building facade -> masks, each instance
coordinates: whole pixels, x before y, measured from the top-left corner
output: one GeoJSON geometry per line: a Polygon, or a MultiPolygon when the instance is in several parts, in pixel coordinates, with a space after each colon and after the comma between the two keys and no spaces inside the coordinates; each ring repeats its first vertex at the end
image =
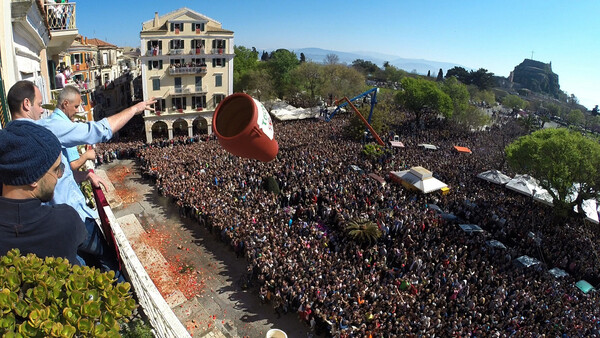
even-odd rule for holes
{"type": "MultiPolygon", "coordinates": [[[[49,103],[51,98],[51,89],[54,79],[56,67],[62,53],[69,47],[77,35],[75,3],[57,3],[53,1],[33,0],[7,0],[0,2],[0,124],[4,125],[10,119],[7,108],[4,103],[7,91],[16,82],[22,80],[29,80],[36,84],[41,91],[44,103],[49,103]]],[[[50,112],[45,112],[44,117],[50,112]]]]}
{"type": "Polygon", "coordinates": [[[144,22],[141,33],[141,63],[143,100],[156,97],[155,112],[146,111],[144,117],[147,142],[151,142],[153,138],[160,137],[171,139],[175,136],[192,136],[197,133],[211,133],[213,111],[221,101],[233,92],[233,60],[234,56],[233,39],[234,35],[232,31],[223,29],[221,23],[187,8],[182,8],[159,17],[157,12],[154,19],[144,22]]]}

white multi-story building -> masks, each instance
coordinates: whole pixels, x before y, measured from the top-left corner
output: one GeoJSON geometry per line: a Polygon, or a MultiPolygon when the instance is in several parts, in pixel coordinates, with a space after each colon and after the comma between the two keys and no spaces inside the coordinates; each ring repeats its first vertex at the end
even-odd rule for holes
{"type": "Polygon", "coordinates": [[[144,100],[154,97],[158,100],[155,106],[155,112],[146,112],[144,116],[147,142],[151,142],[154,137],[166,137],[170,139],[178,135],[191,136],[196,133],[211,133],[212,115],[219,102],[233,92],[233,32],[222,28],[221,23],[187,8],[182,8],[159,17],[156,11],[154,19],[144,22],[141,33],[141,60],[143,95],[144,100]]]}

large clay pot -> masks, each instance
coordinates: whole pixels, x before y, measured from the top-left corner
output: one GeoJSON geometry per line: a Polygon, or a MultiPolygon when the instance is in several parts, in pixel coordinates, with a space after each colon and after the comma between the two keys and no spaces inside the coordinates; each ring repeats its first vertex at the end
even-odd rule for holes
{"type": "Polygon", "coordinates": [[[264,162],[268,162],[274,159],[278,152],[278,144],[274,137],[273,125],[269,113],[261,103],[245,93],[236,93],[227,97],[219,104],[214,113],[212,125],[213,131],[217,137],[220,144],[229,152],[234,155],[246,158],[256,159],[264,162]]]}

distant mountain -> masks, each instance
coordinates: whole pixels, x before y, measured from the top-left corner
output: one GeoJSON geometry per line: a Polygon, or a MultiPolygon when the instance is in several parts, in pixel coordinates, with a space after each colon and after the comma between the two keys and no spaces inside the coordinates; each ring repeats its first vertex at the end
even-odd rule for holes
{"type": "Polygon", "coordinates": [[[319,63],[323,63],[328,54],[334,54],[338,56],[341,63],[351,64],[355,59],[361,59],[370,61],[381,67],[387,60],[392,65],[400,69],[410,72],[416,71],[417,73],[425,75],[430,70],[432,76],[436,76],[441,67],[445,75],[447,70],[457,66],[471,70],[461,65],[452,63],[427,60],[423,59],[415,59],[403,58],[399,56],[366,51],[348,52],[342,52],[317,48],[301,48],[299,49],[291,49],[299,56],[303,52],[307,60],[319,63]]]}

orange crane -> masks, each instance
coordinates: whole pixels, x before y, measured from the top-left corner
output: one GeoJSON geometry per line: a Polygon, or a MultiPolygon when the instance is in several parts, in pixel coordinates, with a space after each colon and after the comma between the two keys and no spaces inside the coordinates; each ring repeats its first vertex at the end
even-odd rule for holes
{"type": "Polygon", "coordinates": [[[374,137],[378,144],[384,147],[385,147],[385,144],[370,124],[362,115],[358,110],[352,103],[350,99],[349,100],[346,96],[336,102],[336,103],[339,107],[344,101],[348,104],[361,120],[369,130],[374,137]]]}

